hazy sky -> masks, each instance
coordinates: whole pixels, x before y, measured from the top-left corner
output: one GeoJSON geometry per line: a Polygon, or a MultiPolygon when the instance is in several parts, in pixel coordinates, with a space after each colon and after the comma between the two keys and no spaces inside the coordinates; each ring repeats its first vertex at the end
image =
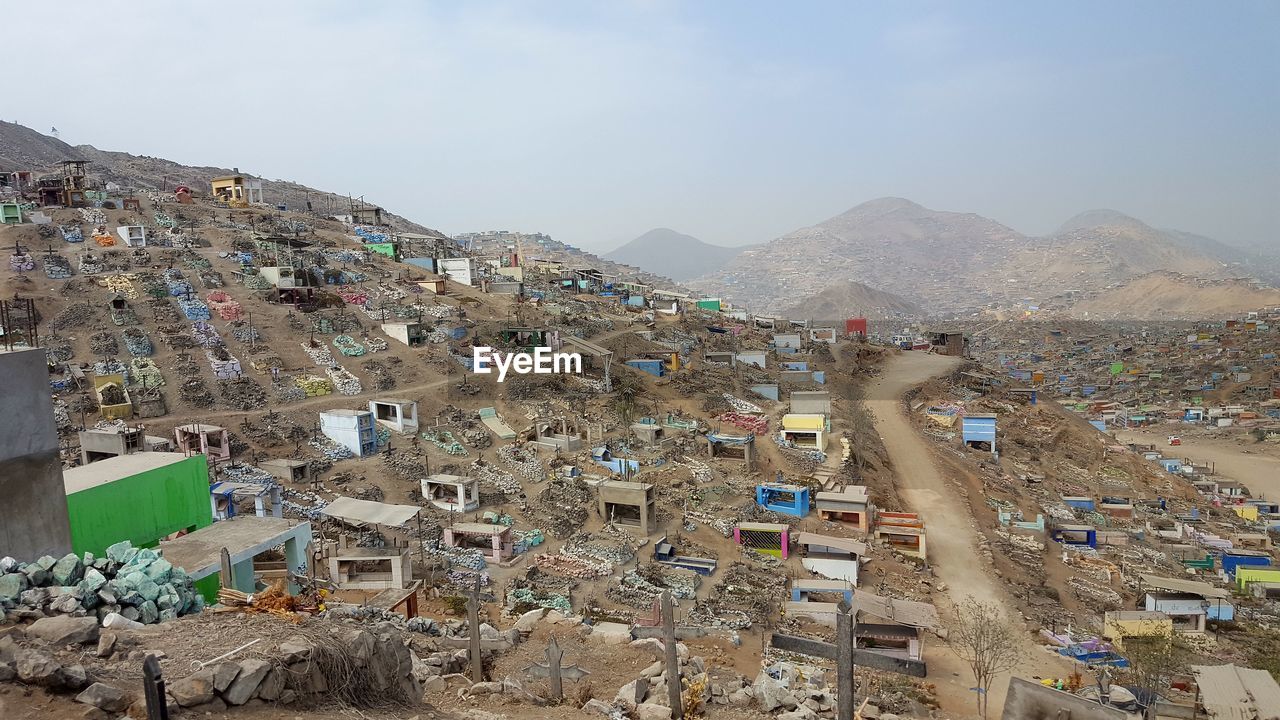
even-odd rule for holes
{"type": "Polygon", "coordinates": [[[0,105],[0,116],[45,131],[56,125],[64,140],[198,164],[219,165],[366,197],[423,224],[451,233],[484,229],[542,231],[583,248],[606,250],[655,226],[667,226],[722,245],[762,242],[880,196],[904,196],[932,208],[982,213],[1027,233],[1045,233],[1079,210],[1116,208],[1157,225],[1207,234],[1230,243],[1280,243],[1280,2],[877,2],[622,1],[586,2],[266,2],[260,3],[76,2],[5,5],[6,49],[28,85],[0,105]]]}

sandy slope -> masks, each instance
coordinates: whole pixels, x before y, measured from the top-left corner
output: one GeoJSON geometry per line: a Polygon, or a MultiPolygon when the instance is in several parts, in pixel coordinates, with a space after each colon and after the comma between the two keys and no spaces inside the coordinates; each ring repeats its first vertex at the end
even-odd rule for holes
{"type": "Polygon", "coordinates": [[[1256,496],[1266,499],[1280,498],[1280,449],[1273,445],[1259,444],[1252,441],[1227,438],[1182,437],[1182,446],[1168,447],[1166,443],[1169,432],[1157,431],[1121,431],[1116,433],[1118,439],[1126,443],[1153,444],[1168,457],[1187,458],[1199,462],[1213,462],[1218,476],[1242,483],[1256,496]]]}

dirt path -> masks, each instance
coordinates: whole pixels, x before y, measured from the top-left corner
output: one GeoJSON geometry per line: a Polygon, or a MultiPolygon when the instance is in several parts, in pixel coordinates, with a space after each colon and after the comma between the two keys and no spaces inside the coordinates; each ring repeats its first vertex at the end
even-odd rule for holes
{"type": "Polygon", "coordinates": [[[976,534],[968,511],[957,511],[964,506],[934,465],[931,449],[905,417],[901,405],[902,395],[910,388],[951,370],[957,364],[953,358],[921,352],[903,352],[889,361],[883,374],[874,381],[868,391],[867,401],[898,478],[899,492],[913,511],[920,513],[927,526],[929,561],[941,579],[949,586],[948,593],[956,603],[967,597],[974,597],[982,601],[1002,601],[994,582],[984,573],[972,571],[978,555],[976,534]]]}
{"type": "MultiPolygon", "coordinates": [[[[872,413],[897,477],[899,492],[911,510],[920,513],[928,532],[928,559],[938,577],[947,585],[947,597],[954,605],[968,597],[998,604],[1010,618],[1020,618],[1020,613],[1011,606],[994,576],[982,568],[978,547],[978,537],[970,511],[934,464],[932,447],[907,420],[901,398],[908,389],[952,370],[959,362],[953,358],[920,352],[903,352],[892,357],[868,389],[866,404],[872,413]]],[[[974,715],[972,679],[968,666],[941,642],[926,644],[926,659],[929,664],[929,681],[936,684],[943,710],[965,717],[974,715]]],[[[1019,676],[1061,676],[1070,664],[1047,652],[1027,635],[1019,676]]],[[[1008,676],[1000,676],[991,688],[990,714],[998,716],[1008,690],[1008,676]]]]}
{"type": "Polygon", "coordinates": [[[1280,498],[1280,448],[1274,445],[1255,442],[1252,438],[1238,437],[1220,437],[1182,436],[1183,445],[1170,447],[1165,443],[1170,432],[1158,431],[1118,431],[1115,436],[1123,443],[1154,444],[1166,457],[1189,458],[1197,462],[1213,462],[1216,475],[1244,484],[1255,496],[1270,500],[1280,498]]]}

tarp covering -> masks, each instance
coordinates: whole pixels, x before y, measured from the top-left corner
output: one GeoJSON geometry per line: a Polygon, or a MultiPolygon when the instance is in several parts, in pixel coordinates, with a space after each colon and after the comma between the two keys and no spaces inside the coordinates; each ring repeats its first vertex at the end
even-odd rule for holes
{"type": "Polygon", "coordinates": [[[391,526],[402,526],[418,514],[421,510],[419,506],[397,505],[345,497],[338,497],[321,510],[324,515],[348,521],[391,526]]]}

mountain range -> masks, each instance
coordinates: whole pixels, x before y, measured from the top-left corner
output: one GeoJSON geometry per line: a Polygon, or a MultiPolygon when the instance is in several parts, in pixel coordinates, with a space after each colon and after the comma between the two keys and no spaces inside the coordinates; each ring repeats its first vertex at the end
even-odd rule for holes
{"type": "Polygon", "coordinates": [[[871,287],[865,284],[853,281],[838,282],[792,306],[783,309],[782,314],[788,318],[832,321],[858,316],[879,320],[921,315],[924,310],[921,306],[901,296],[871,287]]]}
{"type": "MultiPolygon", "coordinates": [[[[652,230],[601,258],[580,250],[571,260],[624,272],[632,265],[650,274],[644,281],[666,287],[665,278],[760,312],[788,312],[810,317],[858,312],[887,317],[910,313],[967,315],[988,310],[1036,307],[1068,315],[1098,317],[1217,317],[1273,303],[1265,284],[1280,285],[1280,254],[1273,249],[1242,249],[1194,233],[1156,228],[1115,210],[1093,210],[1074,216],[1046,237],[1026,236],[994,220],[976,214],[933,210],[903,198],[883,198],[866,202],[818,224],[793,231],[766,244],[737,248],[718,247],[666,228],[652,230]]],[[[189,166],[163,159],[70,144],[14,123],[0,122],[0,169],[51,171],[64,159],[87,159],[92,177],[139,190],[170,188],[180,184],[207,189],[210,178],[233,171],[223,167],[189,166]]],[[[343,214],[350,198],[289,181],[262,179],[266,200],[296,208],[311,203],[317,211],[343,214]]],[[[386,211],[383,215],[398,229],[443,236],[443,234],[386,211]]]]}
{"type": "Polygon", "coordinates": [[[666,228],[655,228],[603,256],[609,260],[627,265],[636,266],[678,282],[709,274],[723,267],[734,257],[744,251],[743,247],[726,247],[709,244],[691,236],[666,228]]]}
{"type": "MultiPolygon", "coordinates": [[[[1036,306],[1069,313],[1073,305],[1153,273],[1173,273],[1180,277],[1211,281],[1273,276],[1280,262],[1189,233],[1160,230],[1114,210],[1093,210],[1073,217],[1048,237],[1027,236],[981,215],[933,210],[901,198],[884,198],[863,203],[837,216],[739,253],[720,269],[685,284],[765,312],[777,312],[831,297],[827,290],[852,280],[908,299],[933,314],[966,314],[987,309],[1036,306]]],[[[1193,297],[1175,304],[1192,310],[1193,297]]],[[[1198,284],[1179,286],[1192,294],[1198,284]]]]}

